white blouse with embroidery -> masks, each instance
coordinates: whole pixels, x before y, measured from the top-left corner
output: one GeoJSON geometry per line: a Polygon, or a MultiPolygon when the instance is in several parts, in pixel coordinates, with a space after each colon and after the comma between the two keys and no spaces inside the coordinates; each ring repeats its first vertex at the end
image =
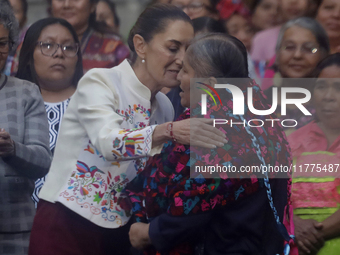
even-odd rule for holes
{"type": "Polygon", "coordinates": [[[162,146],[152,148],[152,135],[156,124],[162,123],[173,120],[174,112],[171,102],[163,93],[159,92],[151,102],[151,91],[139,81],[129,63],[127,59],[118,66],[110,69],[92,69],[80,80],[77,89],[70,102],[59,131],[59,135],[52,164],[46,182],[39,195],[41,199],[54,203],[59,202],[75,212],[99,226],[107,228],[116,228],[127,223],[131,215],[130,209],[121,193],[126,184],[133,179],[138,171],[143,169],[149,156],[160,153],[162,146]]]}

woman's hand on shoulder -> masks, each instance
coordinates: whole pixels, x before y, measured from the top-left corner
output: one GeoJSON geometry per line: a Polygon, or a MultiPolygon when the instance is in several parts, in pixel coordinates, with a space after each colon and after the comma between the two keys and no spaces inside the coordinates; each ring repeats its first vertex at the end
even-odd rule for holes
{"type": "Polygon", "coordinates": [[[188,119],[174,122],[173,125],[173,135],[177,142],[182,144],[201,147],[207,148],[211,148],[222,147],[225,143],[229,142],[225,139],[226,135],[221,131],[215,127],[213,127],[213,119],[193,118],[188,119]]]}
{"type": "Polygon", "coordinates": [[[222,147],[225,143],[229,143],[226,139],[226,135],[221,131],[213,126],[213,119],[193,118],[172,122],[163,123],[157,126],[153,134],[153,146],[157,146],[169,140],[174,140],[179,143],[186,145],[196,146],[206,148],[213,149],[217,147],[222,147]]]}

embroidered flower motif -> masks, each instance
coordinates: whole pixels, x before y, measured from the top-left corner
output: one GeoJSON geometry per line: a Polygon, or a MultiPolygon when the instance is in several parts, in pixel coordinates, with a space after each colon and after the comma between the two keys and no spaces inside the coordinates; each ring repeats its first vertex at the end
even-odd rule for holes
{"type": "Polygon", "coordinates": [[[102,199],[104,195],[104,193],[102,193],[99,191],[100,192],[95,192],[94,198],[93,202],[97,202],[98,205],[99,203],[102,199]]]}
{"type": "Polygon", "coordinates": [[[103,200],[101,204],[102,206],[107,205],[107,200],[105,200],[107,199],[103,200]]]}
{"type": "Polygon", "coordinates": [[[140,128],[142,128],[146,127],[146,124],[144,122],[140,122],[139,125],[140,128]]]}
{"type": "Polygon", "coordinates": [[[99,180],[103,177],[98,173],[96,173],[95,176],[97,180],[99,180]]]}
{"type": "Polygon", "coordinates": [[[115,177],[114,180],[116,182],[118,182],[120,180],[120,176],[119,175],[115,177]]]}
{"type": "Polygon", "coordinates": [[[276,147],[278,151],[281,151],[281,147],[280,143],[277,142],[277,147],[276,147]]]}
{"type": "Polygon", "coordinates": [[[113,148],[115,148],[119,147],[121,141],[120,138],[119,140],[117,136],[113,142],[113,148]]]}
{"type": "Polygon", "coordinates": [[[89,152],[92,154],[94,154],[94,149],[92,147],[91,148],[89,144],[85,150],[84,148],[84,151],[88,151],[89,152]]]}
{"type": "Polygon", "coordinates": [[[199,192],[200,194],[204,194],[205,193],[204,189],[200,189],[199,192]]]}
{"type": "Polygon", "coordinates": [[[266,146],[262,146],[261,149],[262,153],[265,154],[267,153],[267,147],[266,146]]]}

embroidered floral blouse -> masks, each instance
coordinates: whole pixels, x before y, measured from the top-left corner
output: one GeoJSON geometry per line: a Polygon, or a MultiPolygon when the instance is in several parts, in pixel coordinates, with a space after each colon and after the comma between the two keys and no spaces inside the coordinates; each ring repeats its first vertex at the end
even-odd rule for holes
{"type": "Polygon", "coordinates": [[[80,80],[77,89],[70,102],[59,131],[59,135],[51,168],[40,194],[40,198],[53,203],[59,202],[95,224],[107,228],[116,228],[123,225],[129,220],[131,213],[125,199],[119,199],[122,191],[126,184],[135,177],[137,171],[144,168],[147,157],[160,152],[162,146],[152,148],[152,136],[155,125],[172,120],[174,113],[171,103],[164,94],[158,93],[151,103],[151,91],[139,81],[129,63],[126,59],[121,65],[110,69],[92,69],[80,80]]]}

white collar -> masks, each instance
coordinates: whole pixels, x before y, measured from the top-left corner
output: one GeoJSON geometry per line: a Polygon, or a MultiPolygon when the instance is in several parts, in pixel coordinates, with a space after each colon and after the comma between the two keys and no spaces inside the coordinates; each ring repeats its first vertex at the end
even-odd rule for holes
{"type": "Polygon", "coordinates": [[[124,78],[129,86],[131,86],[134,91],[141,96],[150,101],[151,97],[151,92],[149,88],[142,83],[140,82],[130,64],[126,58],[117,68],[118,70],[126,75],[124,78]]]}

